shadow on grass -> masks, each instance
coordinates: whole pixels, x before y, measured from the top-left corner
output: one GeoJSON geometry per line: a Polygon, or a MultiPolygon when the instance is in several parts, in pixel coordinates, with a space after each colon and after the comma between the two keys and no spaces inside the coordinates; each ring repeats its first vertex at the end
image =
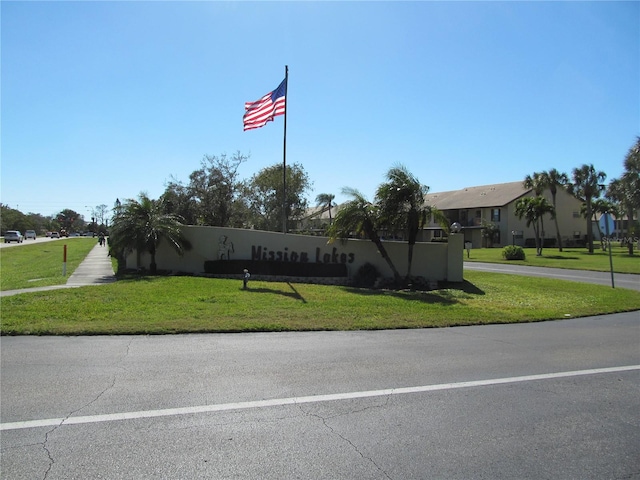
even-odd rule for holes
{"type": "Polygon", "coordinates": [[[459,290],[469,294],[476,295],[485,295],[485,291],[484,291],[472,283],[467,280],[462,281],[464,282],[450,283],[446,284],[445,288],[452,290],[459,290]]]}
{"type": "Polygon", "coordinates": [[[456,294],[455,291],[460,291],[470,295],[485,295],[485,292],[467,280],[457,283],[443,283],[438,290],[427,291],[411,290],[396,290],[382,289],[378,290],[362,288],[347,287],[343,287],[343,291],[363,296],[369,296],[373,297],[378,296],[392,297],[410,301],[417,301],[428,304],[453,305],[459,303],[461,297],[456,294]]]}
{"type": "Polygon", "coordinates": [[[579,257],[574,257],[555,255],[549,255],[543,254],[542,256],[545,258],[549,259],[562,260],[578,260],[581,258],[579,257]]]}
{"type": "Polygon", "coordinates": [[[154,282],[158,280],[164,276],[158,275],[153,275],[134,273],[116,273],[115,276],[118,281],[144,282],[149,283],[154,282]]]}
{"type": "Polygon", "coordinates": [[[290,282],[286,284],[291,288],[291,292],[284,291],[277,289],[267,288],[263,287],[257,288],[253,288],[248,285],[246,289],[242,288],[240,289],[248,292],[259,293],[263,293],[276,294],[294,299],[299,300],[303,303],[308,303],[290,282]]]}

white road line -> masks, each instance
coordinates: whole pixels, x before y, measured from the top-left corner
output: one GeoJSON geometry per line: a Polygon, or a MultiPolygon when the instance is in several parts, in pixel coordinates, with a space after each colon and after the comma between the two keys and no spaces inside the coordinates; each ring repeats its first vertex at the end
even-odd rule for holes
{"type": "Polygon", "coordinates": [[[263,400],[165,409],[84,416],[1,423],[0,431],[56,426],[128,420],[146,418],[195,414],[234,410],[255,409],[279,406],[344,400],[435,391],[515,383],[590,375],[640,370],[640,365],[623,366],[522,376],[421,386],[354,392],[263,400]]]}

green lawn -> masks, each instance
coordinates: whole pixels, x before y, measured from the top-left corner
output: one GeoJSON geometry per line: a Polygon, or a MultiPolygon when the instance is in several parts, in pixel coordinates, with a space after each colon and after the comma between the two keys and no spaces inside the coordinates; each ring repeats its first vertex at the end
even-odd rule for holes
{"type": "MultiPolygon", "coordinates": [[[[526,259],[522,261],[506,260],[502,259],[502,248],[484,248],[482,249],[471,249],[469,259],[465,251],[464,257],[465,261],[470,261],[496,263],[504,263],[530,266],[599,271],[610,271],[609,253],[596,248],[593,254],[589,254],[586,248],[565,248],[561,253],[557,249],[545,248],[542,256],[536,256],[535,248],[525,248],[526,259]]],[[[618,273],[640,274],[640,255],[636,249],[633,256],[629,256],[627,248],[614,246],[612,250],[612,260],[614,271],[618,273]]]]}
{"type": "Polygon", "coordinates": [[[97,240],[92,238],[67,238],[42,243],[26,244],[19,246],[0,249],[0,291],[8,290],[65,284],[69,276],[79,265],[93,247],[97,244],[97,240]],[[67,277],[63,276],[63,255],[64,245],[67,245],[67,277]]]}
{"type": "MultiPolygon", "coordinates": [[[[8,335],[164,334],[168,333],[378,329],[440,327],[460,325],[540,321],[635,310],[640,310],[640,292],[565,281],[469,271],[465,271],[465,282],[429,292],[381,291],[334,286],[252,281],[248,290],[243,290],[241,281],[195,277],[127,277],[113,284],[43,292],[34,292],[0,298],[1,334],[8,335]]],[[[96,243],[95,239],[78,238],[0,249],[1,290],[66,283],[67,277],[62,276],[63,244],[68,244],[67,274],[71,274],[96,243]]],[[[526,262],[508,262],[539,266],[561,266],[597,270],[608,269],[608,255],[598,252],[590,256],[583,250],[566,250],[561,254],[550,249],[540,258],[528,250],[526,262]]],[[[639,259],[617,250],[613,265],[626,265],[625,270],[637,274],[639,259]]],[[[501,249],[471,250],[471,261],[501,261],[501,249]]]]}
{"type": "Polygon", "coordinates": [[[108,285],[22,294],[0,299],[2,318],[1,330],[4,335],[34,334],[39,335],[148,334],[211,332],[383,329],[438,327],[477,324],[525,322],[567,318],[640,309],[640,292],[572,282],[469,271],[465,273],[466,283],[430,292],[380,291],[333,286],[253,281],[248,290],[243,290],[241,280],[215,279],[192,277],[146,277],[124,280],[108,285]]]}

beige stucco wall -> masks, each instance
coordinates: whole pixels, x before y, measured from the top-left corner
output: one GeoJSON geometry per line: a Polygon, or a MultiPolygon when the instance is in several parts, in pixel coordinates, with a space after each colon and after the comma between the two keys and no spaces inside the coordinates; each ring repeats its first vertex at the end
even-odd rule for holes
{"type": "MultiPolygon", "coordinates": [[[[347,240],[345,243],[338,241],[328,245],[328,238],[254,230],[198,226],[186,226],[183,231],[193,248],[181,257],[164,242],[160,244],[156,257],[157,269],[200,274],[204,272],[204,262],[217,259],[250,260],[300,261],[334,263],[346,263],[349,277],[354,276],[358,269],[367,262],[374,264],[383,277],[392,277],[392,271],[370,240],[347,240]]],[[[412,267],[412,275],[436,281],[446,280],[458,282],[463,280],[463,244],[461,235],[452,235],[449,239],[449,243],[417,243],[414,248],[412,267]]],[[[404,276],[407,271],[407,242],[390,242],[383,242],[400,275],[404,276]]],[[[145,253],[139,255],[141,265],[137,265],[137,255],[133,253],[127,257],[127,268],[135,268],[142,266],[149,269],[150,257],[145,253]]]]}
{"type": "MultiPolygon", "coordinates": [[[[573,237],[574,232],[578,232],[582,238],[586,233],[586,219],[580,215],[581,202],[563,189],[559,189],[556,195],[556,202],[558,225],[563,242],[573,237]]],[[[535,238],[533,227],[526,227],[526,219],[518,219],[515,214],[515,202],[511,202],[506,209],[506,223],[501,225],[501,245],[508,245],[512,243],[512,237],[511,232],[514,230],[524,232],[523,239],[516,240],[516,244],[523,245],[526,238],[535,238]]],[[[545,238],[556,238],[555,222],[549,214],[543,217],[544,225],[544,232],[545,238]]],[[[544,196],[551,205],[552,199],[550,191],[546,189],[544,196]]],[[[529,196],[535,196],[532,192],[529,196]]]]}
{"type": "MultiPolygon", "coordinates": [[[[560,232],[564,243],[568,239],[573,238],[574,232],[578,232],[581,238],[586,235],[586,220],[580,215],[581,201],[576,198],[563,189],[559,189],[556,196],[557,215],[560,232]]],[[[527,238],[535,238],[535,234],[532,226],[527,227],[525,218],[519,219],[515,214],[515,206],[516,200],[500,208],[500,222],[495,222],[500,229],[500,243],[494,243],[494,248],[512,244],[513,240],[512,231],[518,231],[523,232],[523,238],[515,240],[515,244],[522,246],[527,238]]],[[[479,227],[475,228],[466,227],[462,231],[466,240],[471,240],[474,248],[481,248],[486,246],[479,227]]],[[[544,226],[545,238],[556,238],[555,222],[550,215],[544,215],[544,226]]],[[[476,223],[481,226],[481,221],[491,222],[492,208],[469,208],[469,215],[474,215],[478,209],[482,212],[476,223]]],[[[552,204],[551,192],[548,190],[544,192],[544,197],[552,204]]],[[[534,196],[533,192],[524,196],[534,196]]]]}

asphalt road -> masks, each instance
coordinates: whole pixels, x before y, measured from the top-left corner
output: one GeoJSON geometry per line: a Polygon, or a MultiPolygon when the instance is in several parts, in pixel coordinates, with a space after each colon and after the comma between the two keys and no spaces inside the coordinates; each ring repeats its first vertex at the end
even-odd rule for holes
{"type": "MultiPolygon", "coordinates": [[[[612,285],[611,272],[600,272],[541,267],[536,267],[500,264],[476,262],[464,262],[464,270],[475,270],[480,271],[542,277],[590,283],[608,286],[612,285]]],[[[640,291],[640,275],[614,273],[613,284],[615,288],[624,288],[638,290],[640,291]]]]}
{"type": "Polygon", "coordinates": [[[10,247],[19,246],[29,245],[33,243],[40,243],[57,241],[62,240],[69,240],[75,238],[84,238],[82,237],[71,237],[55,238],[51,238],[44,236],[40,236],[35,239],[24,240],[22,243],[12,242],[8,243],[4,243],[4,240],[0,241],[0,248],[6,248],[10,247]]]}
{"type": "Polygon", "coordinates": [[[640,314],[635,313],[529,324],[497,325],[421,330],[156,336],[72,337],[1,337],[2,397],[0,442],[2,478],[13,479],[421,479],[640,479],[640,314]]]}

